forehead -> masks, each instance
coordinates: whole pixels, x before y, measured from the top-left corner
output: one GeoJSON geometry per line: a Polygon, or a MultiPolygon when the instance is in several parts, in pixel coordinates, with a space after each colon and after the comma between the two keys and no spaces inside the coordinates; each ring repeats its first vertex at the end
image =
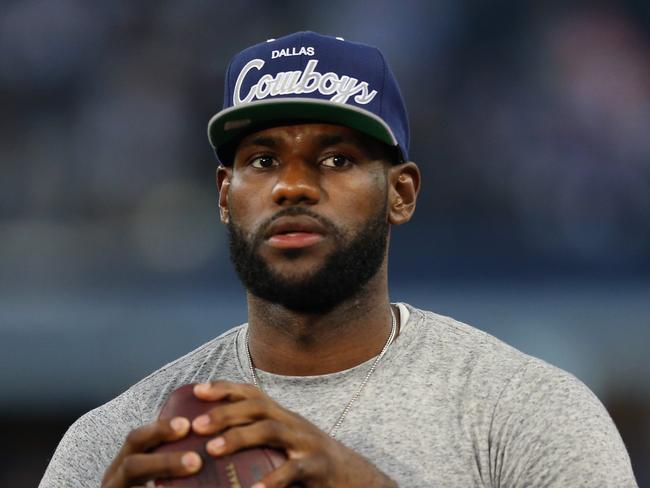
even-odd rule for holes
{"type": "Polygon", "coordinates": [[[277,148],[303,146],[316,148],[345,144],[354,146],[374,159],[382,159],[388,156],[388,146],[354,129],[342,125],[323,123],[289,123],[260,129],[250,133],[241,139],[237,145],[235,152],[252,145],[262,145],[277,148]]]}

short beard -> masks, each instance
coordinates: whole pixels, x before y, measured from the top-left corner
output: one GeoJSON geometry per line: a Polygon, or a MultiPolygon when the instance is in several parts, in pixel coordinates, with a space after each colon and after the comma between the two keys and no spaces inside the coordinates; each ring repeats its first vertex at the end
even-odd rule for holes
{"type": "MultiPolygon", "coordinates": [[[[352,237],[346,241],[334,224],[307,208],[301,207],[290,207],[279,212],[261,226],[252,239],[247,239],[245,232],[231,220],[228,224],[230,240],[230,252],[237,274],[247,290],[255,296],[272,303],[277,303],[295,312],[321,314],[329,311],[344,301],[356,296],[377,272],[383,263],[386,252],[388,231],[387,208],[386,203],[383,208],[369,219],[352,237]],[[281,216],[307,215],[317,220],[327,229],[328,235],[334,238],[336,248],[325,260],[322,266],[310,275],[299,280],[281,276],[272,271],[257,251],[264,239],[264,231],[272,221],[281,216]]],[[[288,258],[297,258],[301,250],[290,250],[285,252],[288,258]]]]}

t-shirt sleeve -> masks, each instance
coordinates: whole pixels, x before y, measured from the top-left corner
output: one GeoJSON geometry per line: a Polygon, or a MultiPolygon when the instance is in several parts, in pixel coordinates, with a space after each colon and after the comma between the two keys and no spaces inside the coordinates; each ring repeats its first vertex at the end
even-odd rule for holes
{"type": "Polygon", "coordinates": [[[131,390],[128,390],[111,401],[85,414],[72,424],[60,442],[50,462],[40,483],[38,488],[96,488],[100,486],[105,471],[121,447],[127,434],[141,424],[138,405],[131,390]]]}
{"type": "Polygon", "coordinates": [[[492,486],[504,488],[543,487],[636,488],[637,484],[634,478],[629,457],[621,438],[610,416],[595,395],[581,382],[571,375],[541,361],[531,359],[513,376],[503,391],[495,409],[490,434],[490,458],[492,486]]]}

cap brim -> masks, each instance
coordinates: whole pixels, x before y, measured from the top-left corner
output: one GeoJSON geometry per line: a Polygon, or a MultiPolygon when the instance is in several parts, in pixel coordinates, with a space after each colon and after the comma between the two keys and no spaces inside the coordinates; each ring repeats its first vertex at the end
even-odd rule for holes
{"type": "Polygon", "coordinates": [[[352,128],[392,146],[397,146],[398,142],[387,124],[379,117],[373,113],[356,106],[324,100],[297,98],[275,98],[271,99],[253,102],[223,110],[212,117],[208,124],[208,136],[211,144],[218,152],[220,147],[232,142],[239,136],[259,126],[269,125],[269,123],[295,120],[321,122],[338,124],[352,128]]]}

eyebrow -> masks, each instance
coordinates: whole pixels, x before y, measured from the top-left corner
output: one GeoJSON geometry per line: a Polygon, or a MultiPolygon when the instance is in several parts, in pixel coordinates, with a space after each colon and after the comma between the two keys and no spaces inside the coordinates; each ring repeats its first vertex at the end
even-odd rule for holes
{"type": "Polygon", "coordinates": [[[324,134],[318,137],[318,143],[321,147],[334,146],[338,144],[360,144],[362,142],[353,137],[349,137],[344,135],[338,134],[324,134]]]}
{"type": "Polygon", "coordinates": [[[318,137],[318,142],[321,147],[333,146],[339,144],[348,142],[350,143],[355,142],[351,139],[343,136],[339,134],[325,134],[318,137]]]}
{"type": "Polygon", "coordinates": [[[264,136],[257,136],[251,139],[242,142],[246,145],[255,145],[264,146],[272,148],[276,148],[278,146],[278,142],[275,138],[264,136]]]}
{"type": "MultiPolygon", "coordinates": [[[[321,147],[326,147],[333,146],[344,143],[359,144],[359,141],[355,138],[340,134],[324,134],[317,137],[317,144],[321,147]]],[[[280,146],[279,140],[275,137],[259,135],[242,141],[242,144],[246,146],[261,146],[275,149],[280,146]]]]}

